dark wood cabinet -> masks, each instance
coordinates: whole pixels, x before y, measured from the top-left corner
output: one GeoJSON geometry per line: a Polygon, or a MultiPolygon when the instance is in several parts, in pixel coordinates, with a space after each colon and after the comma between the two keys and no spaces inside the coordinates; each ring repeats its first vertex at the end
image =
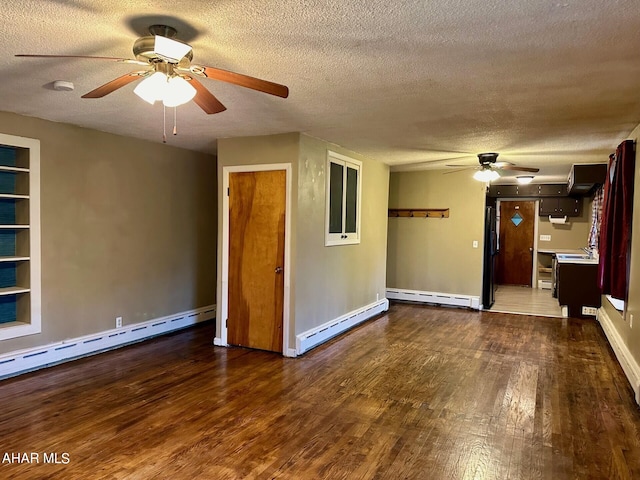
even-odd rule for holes
{"type": "Polygon", "coordinates": [[[537,186],[537,197],[553,197],[566,196],[568,192],[566,184],[541,184],[537,186]]]}
{"type": "Polygon", "coordinates": [[[500,197],[519,197],[519,185],[491,185],[489,191],[489,196],[500,197]]]}
{"type": "Polygon", "coordinates": [[[577,194],[588,195],[599,185],[604,184],[607,172],[607,166],[606,162],[601,164],[579,164],[573,165],[569,176],[568,185],[568,190],[570,194],[577,194]]]}
{"type": "Polygon", "coordinates": [[[580,199],[569,197],[551,197],[547,198],[540,198],[539,203],[539,214],[542,216],[567,216],[569,217],[580,216],[582,204],[582,200],[580,199]]]}
{"type": "Polygon", "coordinates": [[[571,317],[585,317],[582,312],[582,307],[590,307],[599,308],[601,305],[601,295],[598,285],[597,277],[598,275],[598,264],[593,264],[558,263],[557,291],[559,304],[568,306],[568,315],[571,317]]]}
{"type": "Polygon", "coordinates": [[[487,193],[489,197],[504,197],[508,198],[529,197],[535,198],[544,197],[554,197],[567,196],[568,193],[566,184],[539,184],[517,185],[495,185],[491,184],[487,193]]]}

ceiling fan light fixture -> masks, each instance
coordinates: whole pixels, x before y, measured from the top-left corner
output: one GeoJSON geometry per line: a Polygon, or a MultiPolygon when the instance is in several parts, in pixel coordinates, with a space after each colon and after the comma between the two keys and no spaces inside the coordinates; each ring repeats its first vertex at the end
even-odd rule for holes
{"type": "Polygon", "coordinates": [[[517,176],[516,178],[518,183],[523,185],[528,184],[529,184],[533,181],[534,177],[533,175],[525,175],[521,176],[517,176]]]}
{"type": "Polygon", "coordinates": [[[181,59],[187,55],[193,48],[189,45],[178,41],[159,35],[155,35],[154,53],[171,63],[179,63],[181,59]]]}
{"type": "Polygon", "coordinates": [[[170,107],[175,107],[186,103],[192,100],[195,96],[197,92],[195,88],[186,80],[179,76],[175,76],[168,79],[162,100],[165,106],[170,107]]]}
{"type": "Polygon", "coordinates": [[[474,173],[473,178],[478,181],[487,182],[492,181],[498,179],[500,175],[495,171],[487,168],[487,169],[478,170],[478,171],[474,173]]]}
{"type": "Polygon", "coordinates": [[[140,82],[134,90],[135,94],[145,101],[153,105],[156,101],[163,100],[164,95],[167,87],[167,75],[161,72],[155,72],[140,82]]]}

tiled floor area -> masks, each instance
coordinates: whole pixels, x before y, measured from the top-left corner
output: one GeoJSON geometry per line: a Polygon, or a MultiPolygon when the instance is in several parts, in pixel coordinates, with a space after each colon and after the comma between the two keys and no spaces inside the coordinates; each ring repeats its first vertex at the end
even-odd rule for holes
{"type": "Polygon", "coordinates": [[[495,295],[495,303],[489,310],[495,312],[525,314],[552,317],[563,317],[562,312],[557,299],[552,297],[551,290],[532,288],[520,286],[504,285],[497,285],[495,295]]]}

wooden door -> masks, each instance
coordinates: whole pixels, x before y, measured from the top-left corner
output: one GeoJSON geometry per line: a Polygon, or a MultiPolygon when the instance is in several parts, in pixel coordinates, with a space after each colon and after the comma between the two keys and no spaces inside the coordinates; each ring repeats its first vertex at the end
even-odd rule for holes
{"type": "Polygon", "coordinates": [[[534,233],[535,217],[535,201],[500,201],[499,253],[497,257],[496,279],[499,284],[532,286],[534,233]]]}
{"type": "Polygon", "coordinates": [[[282,170],[269,171],[229,173],[229,233],[228,314],[228,344],[270,351],[282,352],[283,342],[284,259],[286,182],[286,172],[282,170]]]}

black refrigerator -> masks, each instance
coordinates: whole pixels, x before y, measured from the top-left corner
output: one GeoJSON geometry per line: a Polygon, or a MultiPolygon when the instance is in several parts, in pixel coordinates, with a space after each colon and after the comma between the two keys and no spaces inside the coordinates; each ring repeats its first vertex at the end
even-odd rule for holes
{"type": "Polygon", "coordinates": [[[495,266],[497,251],[496,211],[495,206],[486,206],[485,211],[484,242],[483,271],[483,277],[482,300],[483,309],[489,309],[493,304],[495,300],[495,266]]]}

